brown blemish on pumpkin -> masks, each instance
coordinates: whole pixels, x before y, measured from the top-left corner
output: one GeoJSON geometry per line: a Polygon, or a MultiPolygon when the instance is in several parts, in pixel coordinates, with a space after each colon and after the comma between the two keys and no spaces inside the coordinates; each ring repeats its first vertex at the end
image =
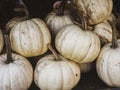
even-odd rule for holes
{"type": "Polygon", "coordinates": [[[24,31],[20,32],[24,35],[26,35],[26,32],[24,31]]]}
{"type": "Polygon", "coordinates": [[[75,74],[76,78],[78,75],[79,74],[75,74]]]}

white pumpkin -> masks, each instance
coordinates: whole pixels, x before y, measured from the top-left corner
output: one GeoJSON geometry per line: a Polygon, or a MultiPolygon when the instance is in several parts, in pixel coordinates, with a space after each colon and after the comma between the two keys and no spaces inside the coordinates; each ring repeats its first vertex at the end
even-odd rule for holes
{"type": "Polygon", "coordinates": [[[72,24],[73,24],[71,17],[70,19],[70,14],[69,13],[71,12],[67,11],[66,12],[65,10],[63,15],[59,15],[58,16],[57,11],[53,11],[47,15],[45,19],[45,21],[50,29],[52,33],[54,36],[59,32],[61,28],[67,25],[72,24]]]}
{"type": "Polygon", "coordinates": [[[97,62],[96,67],[98,75],[102,81],[105,81],[103,82],[110,86],[120,87],[120,54],[119,56],[120,52],[120,40],[118,40],[117,43],[118,47],[114,49],[111,48],[111,43],[110,43],[106,45],[102,48],[98,58],[97,57],[97,62]]]}
{"type": "Polygon", "coordinates": [[[88,63],[94,61],[97,56],[98,56],[100,49],[101,44],[100,41],[99,37],[94,33],[90,31],[84,31],[79,27],[77,25],[71,24],[72,25],[68,25],[63,28],[62,29],[60,32],[59,31],[55,39],[55,44],[56,48],[59,52],[60,53],[65,57],[69,59],[73,60],[79,63],[88,63]]]}
{"type": "Polygon", "coordinates": [[[28,89],[30,86],[32,82],[33,78],[33,70],[32,66],[29,61],[25,58],[19,55],[12,53],[12,60],[14,61],[8,64],[5,63],[7,59],[7,55],[6,54],[0,55],[0,90],[28,90],[28,89]]]}
{"type": "Polygon", "coordinates": [[[3,35],[1,29],[0,30],[0,54],[2,52],[4,44],[3,35]]]}
{"type": "Polygon", "coordinates": [[[26,57],[31,57],[40,55],[45,53],[48,49],[47,45],[51,42],[51,37],[50,32],[46,25],[41,19],[35,18],[33,19],[27,20],[19,23],[15,25],[12,29],[10,33],[10,38],[12,50],[26,57]]]}
{"type": "Polygon", "coordinates": [[[88,21],[89,25],[94,25],[98,23],[102,22],[107,19],[107,17],[111,14],[113,6],[113,4],[112,0],[70,0],[74,3],[75,3],[79,11],[83,13],[83,15],[88,17],[88,21]]]}
{"type": "Polygon", "coordinates": [[[94,27],[94,30],[93,30],[100,38],[102,46],[103,45],[104,45],[112,41],[112,30],[111,25],[107,22],[103,22],[98,24],[97,23],[94,27]]]}
{"type": "Polygon", "coordinates": [[[39,60],[35,68],[34,75],[34,80],[36,85],[42,90],[70,90],[74,87],[76,86],[80,79],[80,69],[78,65],[78,64],[75,63],[75,62],[65,59],[63,56],[59,55],[60,60],[57,61],[53,55],[48,55],[39,60]]]}

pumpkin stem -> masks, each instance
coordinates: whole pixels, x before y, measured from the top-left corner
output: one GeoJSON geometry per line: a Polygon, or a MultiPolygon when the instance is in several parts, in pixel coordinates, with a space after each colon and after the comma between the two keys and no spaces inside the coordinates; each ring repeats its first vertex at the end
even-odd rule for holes
{"type": "Polygon", "coordinates": [[[59,58],[57,53],[56,52],[52,47],[51,44],[48,44],[48,47],[49,49],[53,54],[54,55],[56,60],[60,60],[60,58],[59,58]]]}
{"type": "Polygon", "coordinates": [[[8,64],[12,62],[12,57],[11,48],[10,41],[8,35],[4,35],[6,47],[7,59],[5,63],[8,64]]]}
{"type": "Polygon", "coordinates": [[[81,23],[81,25],[80,25],[83,30],[86,31],[87,29],[87,17],[83,15],[81,11],[79,11],[76,5],[76,3],[75,5],[72,1],[71,4],[71,9],[72,15],[75,15],[73,16],[78,23],[81,23]]]}
{"type": "Polygon", "coordinates": [[[115,21],[113,22],[109,20],[108,21],[110,24],[112,28],[112,43],[111,48],[115,49],[116,48],[118,47],[117,40],[116,29],[115,25],[115,21]]]}
{"type": "Polygon", "coordinates": [[[62,0],[62,1],[58,10],[57,15],[61,16],[64,15],[64,9],[67,2],[67,0],[62,0]]]}
{"type": "Polygon", "coordinates": [[[28,20],[29,18],[29,12],[27,8],[15,8],[14,11],[21,11],[25,12],[25,19],[28,20]]]}

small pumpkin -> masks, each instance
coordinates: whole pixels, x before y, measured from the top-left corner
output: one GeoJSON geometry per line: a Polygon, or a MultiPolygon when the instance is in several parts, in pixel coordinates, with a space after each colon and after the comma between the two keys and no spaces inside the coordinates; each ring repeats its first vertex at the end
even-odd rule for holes
{"type": "Polygon", "coordinates": [[[61,28],[65,26],[73,23],[72,20],[70,13],[71,12],[67,9],[64,10],[64,6],[66,5],[67,0],[63,0],[65,1],[61,1],[63,2],[60,4],[58,9],[54,10],[48,14],[47,15],[45,19],[46,24],[47,24],[51,31],[54,36],[58,33],[61,28]]]}
{"type": "Polygon", "coordinates": [[[114,30],[116,30],[116,28],[114,24],[110,22],[112,27],[113,32],[113,36],[112,43],[107,44],[102,48],[100,53],[97,59],[96,65],[97,73],[100,79],[106,84],[112,87],[120,87],[120,82],[119,84],[120,80],[120,76],[119,78],[120,74],[120,54],[119,56],[120,50],[120,42],[119,38],[118,41],[114,30]]]}
{"type": "Polygon", "coordinates": [[[2,31],[1,30],[0,28],[0,54],[2,52],[4,44],[3,35],[2,31]]]}
{"type": "Polygon", "coordinates": [[[94,61],[97,56],[98,56],[100,49],[101,45],[99,37],[94,33],[90,31],[83,31],[83,29],[78,26],[74,24],[70,24],[72,25],[68,25],[61,29],[60,33],[59,31],[58,34],[56,36],[55,40],[55,44],[56,48],[58,51],[60,53],[65,57],[71,60],[73,60],[79,63],[88,63],[94,61]]]}
{"type": "Polygon", "coordinates": [[[6,52],[5,54],[0,55],[0,84],[1,82],[0,87],[0,89],[3,90],[28,90],[32,82],[33,78],[33,70],[32,66],[28,60],[22,56],[19,55],[14,53],[11,53],[10,44],[8,44],[8,38],[9,40],[8,36],[5,36],[6,39],[4,40],[7,42],[6,47],[7,47],[6,52]]]}
{"type": "Polygon", "coordinates": [[[86,15],[88,17],[88,21],[89,25],[94,25],[98,23],[102,22],[107,19],[107,17],[111,14],[113,6],[113,1],[111,0],[71,0],[71,2],[75,4],[77,7],[80,13],[81,11],[85,17],[86,15]]]}
{"type": "Polygon", "coordinates": [[[100,37],[101,43],[103,45],[104,45],[112,41],[112,30],[111,25],[107,22],[104,22],[97,24],[92,28],[94,28],[93,31],[94,32],[100,37]]]}
{"type": "Polygon", "coordinates": [[[51,36],[50,32],[48,28],[44,22],[44,21],[39,18],[34,18],[29,20],[23,21],[15,25],[11,30],[10,34],[10,38],[12,50],[26,57],[30,57],[37,56],[43,54],[48,50],[47,45],[47,44],[51,42],[51,36]]]}
{"type": "Polygon", "coordinates": [[[74,87],[76,86],[80,79],[80,69],[78,65],[74,62],[70,60],[68,60],[62,56],[61,55],[57,55],[57,54],[53,52],[53,54],[49,55],[46,56],[42,58],[37,62],[34,73],[34,81],[37,86],[42,90],[70,90],[74,87]]]}

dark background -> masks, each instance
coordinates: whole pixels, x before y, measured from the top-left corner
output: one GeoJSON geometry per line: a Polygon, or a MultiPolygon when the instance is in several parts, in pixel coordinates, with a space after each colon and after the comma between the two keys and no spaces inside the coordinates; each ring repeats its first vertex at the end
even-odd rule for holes
{"type": "MultiPolygon", "coordinates": [[[[84,74],[82,74],[80,82],[78,84],[73,90],[101,90],[105,89],[103,90],[108,90],[109,87],[109,90],[120,90],[119,88],[112,88],[104,84],[98,77],[95,69],[94,68],[91,72],[84,74]]],[[[47,14],[53,9],[52,7],[53,3],[57,1],[58,0],[23,0],[23,1],[26,5],[30,13],[30,18],[34,18],[38,17],[39,18],[44,19],[47,14]]],[[[13,13],[13,8],[18,7],[18,5],[17,1],[20,1],[18,0],[0,0],[0,28],[4,28],[4,27],[8,20],[9,20],[13,17],[18,15],[14,12],[13,13]]],[[[113,0],[114,4],[113,12],[116,16],[117,17],[119,16],[120,10],[120,1],[118,0],[113,0]]],[[[39,88],[37,88],[37,86],[33,83],[35,82],[33,82],[29,90],[39,90],[39,88]]],[[[32,63],[33,67],[34,67],[37,61],[38,60],[32,60],[36,58],[32,58],[30,61],[32,63]]]]}

